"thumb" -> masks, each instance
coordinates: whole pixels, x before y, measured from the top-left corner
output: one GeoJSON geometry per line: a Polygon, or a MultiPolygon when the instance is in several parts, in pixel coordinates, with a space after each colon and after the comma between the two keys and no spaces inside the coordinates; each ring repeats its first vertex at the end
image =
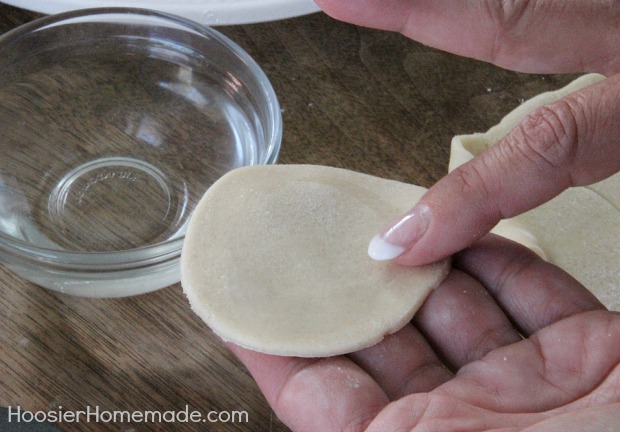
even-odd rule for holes
{"type": "Polygon", "coordinates": [[[554,103],[537,108],[507,135],[479,156],[453,171],[438,182],[427,192],[416,206],[375,237],[368,248],[370,256],[378,260],[395,259],[399,263],[407,265],[421,265],[444,258],[470,245],[489,231],[502,219],[512,217],[543,204],[571,186],[587,185],[603,179],[620,170],[620,74],[569,95],[554,103]]]}

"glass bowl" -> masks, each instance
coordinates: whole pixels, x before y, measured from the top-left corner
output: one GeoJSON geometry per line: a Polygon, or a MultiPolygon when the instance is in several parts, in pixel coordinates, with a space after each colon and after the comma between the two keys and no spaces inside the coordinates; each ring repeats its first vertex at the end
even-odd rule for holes
{"type": "Polygon", "coordinates": [[[109,8],[81,10],[38,19],[0,36],[0,248],[0,258],[11,270],[40,286],[70,294],[93,297],[119,297],[152,291],[179,282],[179,259],[187,223],[195,205],[211,184],[224,173],[243,165],[275,163],[281,143],[281,114],[276,95],[262,69],[238,46],[218,32],[182,18],[146,10],[109,8]]]}

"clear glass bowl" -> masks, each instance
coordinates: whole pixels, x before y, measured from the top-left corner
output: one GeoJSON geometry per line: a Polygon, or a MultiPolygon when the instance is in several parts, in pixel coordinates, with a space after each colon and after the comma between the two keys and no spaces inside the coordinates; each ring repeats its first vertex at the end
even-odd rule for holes
{"type": "Polygon", "coordinates": [[[280,107],[273,89],[259,66],[237,45],[214,30],[175,16],[139,9],[92,9],[45,17],[0,36],[0,248],[0,260],[19,275],[39,285],[70,294],[95,297],[127,296],[151,291],[179,282],[179,259],[187,223],[193,208],[209,186],[224,173],[242,165],[275,163],[279,150],[282,132],[280,107]]]}

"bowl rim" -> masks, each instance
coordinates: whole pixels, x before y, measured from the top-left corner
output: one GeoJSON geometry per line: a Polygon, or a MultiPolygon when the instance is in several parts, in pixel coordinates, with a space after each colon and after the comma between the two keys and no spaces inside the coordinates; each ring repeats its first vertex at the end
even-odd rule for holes
{"type": "MultiPolygon", "coordinates": [[[[41,17],[21,25],[0,35],[0,45],[10,43],[36,31],[41,31],[68,21],[106,15],[133,15],[146,19],[162,20],[216,41],[230,49],[231,53],[241,59],[255,78],[267,102],[269,123],[272,127],[267,139],[268,143],[266,156],[256,164],[273,164],[277,162],[282,140],[282,115],[279,102],[273,86],[264,71],[248,53],[230,38],[209,26],[170,13],[135,7],[99,7],[80,9],[41,17]]],[[[71,251],[39,247],[0,232],[0,256],[4,261],[13,262],[15,258],[36,265],[65,270],[88,271],[94,270],[104,272],[124,270],[132,270],[160,264],[179,259],[185,235],[169,240],[126,250],[110,251],[71,251]]]]}

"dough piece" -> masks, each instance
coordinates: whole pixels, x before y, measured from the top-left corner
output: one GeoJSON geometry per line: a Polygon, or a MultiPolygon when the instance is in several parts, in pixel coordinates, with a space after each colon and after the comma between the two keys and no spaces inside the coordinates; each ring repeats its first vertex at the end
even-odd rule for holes
{"type": "MultiPolygon", "coordinates": [[[[594,293],[605,306],[612,310],[620,311],[620,217],[620,173],[591,186],[572,188],[545,204],[514,218],[500,222],[493,232],[520,242],[573,276],[594,293]]],[[[604,79],[603,75],[589,74],[577,79],[562,89],[541,94],[525,102],[510,113],[498,124],[486,132],[453,137],[449,169],[451,171],[481,153],[501,139],[527,115],[539,106],[551,103],[575,91],[604,79]]]]}
{"type": "Polygon", "coordinates": [[[448,260],[422,267],[406,267],[391,263],[373,261],[367,254],[368,241],[382,225],[410,208],[426,192],[423,188],[341,169],[306,165],[274,165],[239,168],[224,176],[210,188],[195,210],[189,225],[181,259],[182,284],[193,310],[222,338],[247,348],[271,354],[310,357],[328,356],[352,352],[377,343],[386,335],[396,331],[409,322],[426,297],[447,275],[449,268],[448,260]]]}
{"type": "Polygon", "coordinates": [[[457,135],[452,139],[449,165],[448,172],[452,171],[457,167],[472,159],[494,144],[506,135],[516,126],[529,114],[537,108],[557,101],[574,92],[605,79],[604,75],[592,73],[584,75],[576,79],[563,88],[553,91],[540,94],[524,102],[509,113],[496,125],[490,128],[487,132],[464,135],[457,135]]]}

